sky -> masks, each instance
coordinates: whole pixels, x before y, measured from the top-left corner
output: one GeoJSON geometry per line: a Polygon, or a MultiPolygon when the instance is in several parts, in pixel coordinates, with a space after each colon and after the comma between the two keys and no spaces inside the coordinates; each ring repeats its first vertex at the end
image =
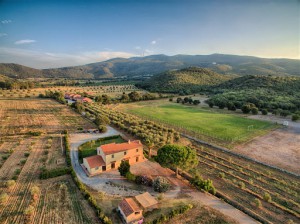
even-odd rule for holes
{"type": "Polygon", "coordinates": [[[175,55],[177,54],[204,55],[216,53],[226,54],[247,55],[270,58],[287,58],[300,59],[300,0],[294,0],[202,0],[82,0],[38,0],[0,0],[0,63],[16,63],[35,68],[48,68],[80,65],[102,61],[117,57],[124,58],[157,54],[175,55]]]}

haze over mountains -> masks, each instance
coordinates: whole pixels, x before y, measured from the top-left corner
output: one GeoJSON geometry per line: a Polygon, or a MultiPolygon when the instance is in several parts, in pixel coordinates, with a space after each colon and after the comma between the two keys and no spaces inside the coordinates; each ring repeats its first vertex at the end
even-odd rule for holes
{"type": "Polygon", "coordinates": [[[96,79],[111,78],[126,77],[131,78],[135,77],[150,76],[170,70],[175,70],[193,66],[208,68],[220,74],[231,75],[270,75],[287,76],[291,75],[296,76],[300,76],[300,60],[290,59],[270,59],[247,56],[243,56],[219,54],[214,54],[210,55],[177,55],[173,56],[161,55],[154,55],[142,57],[124,58],[116,58],[101,62],[79,66],[67,67],[52,69],[36,69],[16,64],[0,63],[0,74],[13,78],[20,78],[39,77],[89,79],[96,79]]]}

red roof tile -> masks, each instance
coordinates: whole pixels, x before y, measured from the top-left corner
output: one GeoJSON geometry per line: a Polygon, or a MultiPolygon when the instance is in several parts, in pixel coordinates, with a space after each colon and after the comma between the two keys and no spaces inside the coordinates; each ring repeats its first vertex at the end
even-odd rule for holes
{"type": "Polygon", "coordinates": [[[133,198],[127,198],[123,199],[119,205],[120,208],[125,215],[127,217],[134,212],[139,211],[141,211],[141,209],[137,203],[138,202],[135,202],[133,198]]]}
{"type": "Polygon", "coordinates": [[[95,156],[86,157],[85,159],[86,159],[88,164],[89,164],[90,169],[97,167],[104,166],[106,165],[104,161],[101,156],[97,155],[93,155],[95,156]]]}
{"type": "Polygon", "coordinates": [[[135,140],[137,141],[134,141],[123,143],[118,144],[114,143],[107,144],[100,146],[104,154],[107,155],[119,152],[125,151],[136,148],[140,147],[143,145],[139,142],[141,141],[135,140]]]}

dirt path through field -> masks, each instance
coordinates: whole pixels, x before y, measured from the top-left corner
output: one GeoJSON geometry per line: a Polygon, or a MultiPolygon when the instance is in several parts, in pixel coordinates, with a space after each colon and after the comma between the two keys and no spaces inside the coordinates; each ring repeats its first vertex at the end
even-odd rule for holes
{"type": "MultiPolygon", "coordinates": [[[[260,161],[295,173],[300,175],[300,122],[295,122],[289,121],[288,126],[277,129],[263,136],[258,137],[247,143],[242,145],[236,146],[233,150],[239,153],[243,154],[260,161]]],[[[254,116],[249,116],[249,118],[269,121],[276,122],[279,124],[283,124],[286,119],[280,118],[273,116],[266,116],[256,115],[254,116]]]]}

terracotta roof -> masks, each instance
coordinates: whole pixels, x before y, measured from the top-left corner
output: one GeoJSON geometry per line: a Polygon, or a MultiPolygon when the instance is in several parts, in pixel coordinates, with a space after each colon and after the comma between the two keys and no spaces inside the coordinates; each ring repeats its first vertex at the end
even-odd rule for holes
{"type": "Polygon", "coordinates": [[[119,205],[120,208],[125,215],[127,217],[134,212],[139,211],[141,211],[141,209],[137,203],[135,202],[133,198],[126,198],[124,199],[123,199],[119,205]]]}
{"type": "Polygon", "coordinates": [[[107,155],[119,152],[125,151],[136,148],[141,147],[142,145],[140,141],[136,140],[137,141],[129,141],[125,143],[121,143],[119,144],[113,143],[102,145],[100,147],[105,155],[107,155]]]}
{"type": "Polygon", "coordinates": [[[87,162],[89,165],[90,169],[97,167],[104,166],[106,165],[104,161],[100,155],[95,155],[93,156],[87,157],[85,158],[87,162]]]}
{"type": "Polygon", "coordinates": [[[141,205],[144,209],[152,206],[157,204],[158,202],[150,193],[146,192],[145,193],[135,196],[135,198],[141,205]]]}

